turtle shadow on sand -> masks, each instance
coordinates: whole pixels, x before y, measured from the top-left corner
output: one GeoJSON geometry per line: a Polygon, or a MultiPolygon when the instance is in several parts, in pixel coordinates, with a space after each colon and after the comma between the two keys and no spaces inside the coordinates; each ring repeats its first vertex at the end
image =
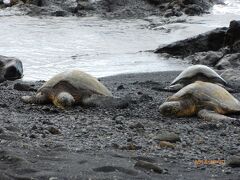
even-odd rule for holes
{"type": "Polygon", "coordinates": [[[86,73],[79,70],[69,70],[56,75],[48,81],[38,90],[36,95],[32,96],[24,96],[20,99],[25,103],[38,104],[42,104],[53,103],[57,107],[61,109],[65,109],[77,104],[79,104],[85,107],[96,106],[104,108],[123,108],[127,107],[132,98],[128,97],[120,98],[113,97],[111,92],[101,83],[94,77],[86,73]]]}

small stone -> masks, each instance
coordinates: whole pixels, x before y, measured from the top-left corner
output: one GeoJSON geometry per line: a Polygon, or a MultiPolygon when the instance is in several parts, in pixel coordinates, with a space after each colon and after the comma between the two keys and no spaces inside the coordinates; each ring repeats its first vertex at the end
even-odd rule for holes
{"type": "Polygon", "coordinates": [[[163,173],[163,169],[161,169],[158,165],[148,162],[140,160],[136,162],[134,166],[135,168],[139,168],[144,169],[150,171],[156,172],[157,173],[161,173],[159,174],[163,173]]]}
{"type": "Polygon", "coordinates": [[[19,83],[14,84],[14,87],[12,87],[16,90],[21,91],[36,91],[36,89],[34,89],[31,85],[27,84],[19,83]]]}
{"type": "Polygon", "coordinates": [[[34,124],[31,129],[32,130],[36,130],[37,128],[36,124],[35,126],[34,124]]]}
{"type": "Polygon", "coordinates": [[[139,100],[141,102],[151,101],[154,99],[152,97],[147,94],[143,94],[143,96],[142,94],[139,100]]]}
{"type": "Polygon", "coordinates": [[[230,169],[229,169],[225,171],[225,174],[231,174],[232,173],[230,169]]]}
{"type": "Polygon", "coordinates": [[[232,168],[239,167],[240,167],[240,156],[233,156],[231,157],[227,160],[226,165],[232,167],[232,168]]]}
{"type": "Polygon", "coordinates": [[[56,135],[57,134],[61,134],[61,133],[58,129],[54,127],[50,127],[48,130],[50,133],[56,135]]]}
{"type": "Polygon", "coordinates": [[[140,146],[130,143],[130,144],[125,145],[127,146],[121,146],[120,149],[123,150],[138,150],[142,148],[142,146],[140,146]]]}
{"type": "Polygon", "coordinates": [[[37,136],[34,134],[32,134],[28,137],[32,138],[36,138],[37,136]]]}
{"type": "Polygon", "coordinates": [[[160,141],[159,147],[160,146],[162,148],[171,148],[173,149],[177,146],[175,144],[165,141],[160,141]]]}
{"type": "Polygon", "coordinates": [[[113,119],[114,121],[115,119],[115,123],[118,125],[123,125],[125,120],[125,117],[120,115],[116,115],[118,116],[114,116],[113,119]]]}
{"type": "Polygon", "coordinates": [[[89,131],[85,128],[82,128],[81,131],[81,133],[85,134],[89,131]]]}
{"type": "Polygon", "coordinates": [[[197,126],[199,129],[210,130],[221,129],[225,126],[223,124],[212,122],[208,122],[210,123],[203,123],[197,126]]]}
{"type": "Polygon", "coordinates": [[[0,134],[4,133],[4,129],[2,128],[0,128],[0,134]]]}
{"type": "Polygon", "coordinates": [[[20,132],[19,128],[15,126],[10,126],[12,125],[5,127],[8,131],[16,132],[20,132]]]}
{"type": "Polygon", "coordinates": [[[132,142],[133,140],[131,137],[127,139],[127,142],[132,142]]]}
{"type": "Polygon", "coordinates": [[[177,141],[181,141],[180,137],[178,137],[180,136],[174,133],[168,132],[167,132],[165,133],[164,133],[157,135],[154,139],[161,141],[167,141],[172,143],[176,143],[177,141]]]}
{"type": "Polygon", "coordinates": [[[124,128],[122,124],[117,124],[115,127],[120,130],[123,130],[124,128]]]}
{"type": "Polygon", "coordinates": [[[126,88],[122,85],[120,85],[117,87],[117,91],[124,89],[126,88]]]}
{"type": "Polygon", "coordinates": [[[144,125],[142,125],[142,124],[138,122],[138,123],[130,125],[129,128],[132,129],[144,129],[144,125]]]}

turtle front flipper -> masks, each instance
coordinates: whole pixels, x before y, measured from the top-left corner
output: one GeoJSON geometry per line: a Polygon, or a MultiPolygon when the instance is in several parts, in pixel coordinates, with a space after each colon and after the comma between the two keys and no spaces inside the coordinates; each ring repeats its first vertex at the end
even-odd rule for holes
{"type": "Polygon", "coordinates": [[[174,84],[176,85],[171,85],[164,88],[166,91],[172,92],[176,92],[183,88],[185,86],[182,84],[174,84]]]}
{"type": "Polygon", "coordinates": [[[131,99],[130,97],[118,98],[110,96],[104,96],[96,95],[92,95],[92,96],[84,98],[82,101],[82,104],[87,107],[96,107],[94,106],[105,108],[124,108],[128,107],[129,103],[130,103],[131,99]]]}
{"type": "Polygon", "coordinates": [[[199,117],[204,120],[209,121],[218,120],[216,121],[229,120],[235,120],[235,118],[228,117],[224,115],[216,113],[216,112],[210,110],[202,109],[204,110],[200,110],[198,113],[198,117],[199,117]]]}
{"type": "Polygon", "coordinates": [[[21,99],[23,102],[33,104],[45,104],[49,103],[49,101],[48,97],[44,94],[40,92],[35,95],[33,96],[22,96],[21,99]]]}

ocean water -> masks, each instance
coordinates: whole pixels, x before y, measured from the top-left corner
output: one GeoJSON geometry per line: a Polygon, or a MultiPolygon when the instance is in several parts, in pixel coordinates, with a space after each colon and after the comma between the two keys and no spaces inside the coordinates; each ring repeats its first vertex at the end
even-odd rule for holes
{"type": "Polygon", "coordinates": [[[136,20],[105,20],[95,17],[88,18],[66,17],[46,17],[42,18],[23,16],[16,16],[16,12],[8,11],[0,11],[0,37],[1,41],[0,46],[0,55],[16,57],[23,61],[24,69],[24,80],[46,80],[55,74],[69,69],[78,68],[95,76],[100,77],[124,73],[147,72],[174,70],[181,70],[190,65],[185,62],[172,58],[168,58],[146,51],[155,49],[160,45],[166,44],[202,33],[221,26],[228,26],[230,21],[234,19],[240,19],[240,1],[236,0],[227,0],[225,5],[218,5],[213,8],[212,13],[198,17],[182,17],[174,19],[170,22],[165,19],[161,19],[157,17],[150,17],[146,19],[136,20]]]}

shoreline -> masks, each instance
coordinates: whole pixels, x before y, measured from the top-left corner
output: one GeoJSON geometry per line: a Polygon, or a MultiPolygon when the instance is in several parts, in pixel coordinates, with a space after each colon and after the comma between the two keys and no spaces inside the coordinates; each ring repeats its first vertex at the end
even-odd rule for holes
{"type": "MultiPolygon", "coordinates": [[[[240,175],[239,168],[231,168],[222,164],[203,164],[199,166],[194,165],[195,160],[225,160],[234,155],[239,156],[239,138],[240,130],[239,121],[206,122],[194,117],[174,118],[161,116],[158,111],[159,107],[171,93],[159,90],[170,83],[180,72],[165,72],[126,74],[101,78],[100,81],[108,87],[115,96],[123,97],[128,94],[133,98],[133,102],[127,108],[119,109],[84,108],[76,106],[66,111],[61,111],[50,105],[35,105],[25,104],[20,101],[20,96],[34,94],[34,91],[20,91],[13,89],[14,83],[7,81],[1,84],[0,96],[1,100],[0,107],[1,112],[0,127],[1,148],[0,175],[2,179],[30,178],[43,179],[55,178],[60,179],[77,179],[82,178],[103,179],[115,177],[119,179],[192,179],[191,175],[198,179],[218,178],[225,179],[237,179],[240,175]],[[141,160],[157,166],[162,171],[153,172],[143,168],[138,168],[136,164],[141,160]],[[161,138],[171,135],[173,133],[176,140],[171,147],[164,147],[159,144],[161,138]]],[[[43,82],[33,82],[32,89],[37,89],[43,82]]],[[[240,99],[240,93],[234,93],[235,98],[240,99]]],[[[239,114],[231,116],[239,119],[239,114]]]]}

